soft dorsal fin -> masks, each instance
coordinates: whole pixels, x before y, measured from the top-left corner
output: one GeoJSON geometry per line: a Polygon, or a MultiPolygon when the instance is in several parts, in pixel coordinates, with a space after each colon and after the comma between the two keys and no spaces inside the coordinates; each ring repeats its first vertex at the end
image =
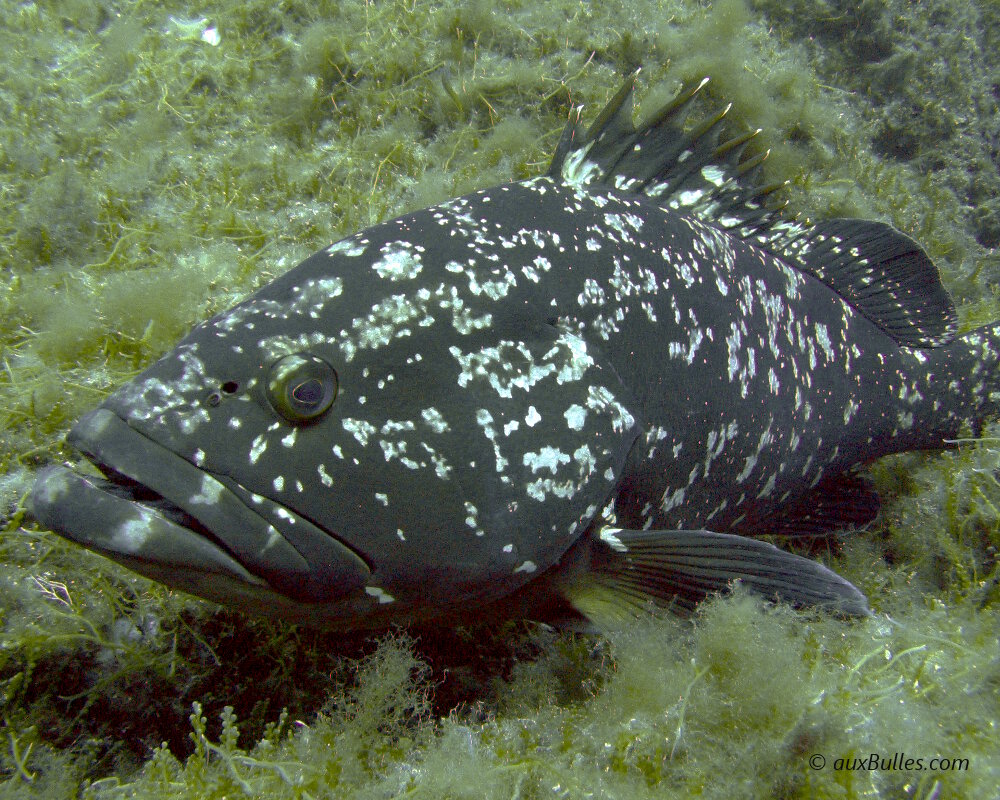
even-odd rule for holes
{"type": "Polygon", "coordinates": [[[818,278],[902,345],[916,347],[940,346],[952,340],[957,332],[957,316],[952,300],[940,280],[938,270],[919,244],[888,224],[860,219],[832,219],[819,222],[812,226],[798,226],[763,236],[767,248],[791,265],[818,278]]]}
{"type": "Polygon", "coordinates": [[[635,71],[584,134],[580,122],[580,109],[576,109],[558,144],[547,174],[574,186],[595,189],[602,186],[646,196],[659,205],[697,218],[769,251],[794,268],[821,280],[903,347],[937,347],[953,339],[957,329],[956,311],[933,263],[917,242],[885,223],[851,219],[833,219],[809,225],[783,215],[784,205],[768,203],[771,195],[785,184],[754,185],[753,179],[768,152],[744,158],[744,149],[760,130],[751,131],[719,143],[719,133],[729,105],[693,127],[683,125],[692,100],[709,83],[707,77],[682,89],[678,95],[638,128],[632,123],[635,71]]]}

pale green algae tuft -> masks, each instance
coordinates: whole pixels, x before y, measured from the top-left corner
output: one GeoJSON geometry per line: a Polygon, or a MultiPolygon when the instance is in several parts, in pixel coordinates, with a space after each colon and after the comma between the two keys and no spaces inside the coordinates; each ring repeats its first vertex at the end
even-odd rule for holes
{"type": "Polygon", "coordinates": [[[130,784],[111,777],[91,786],[84,797],[194,798],[231,796],[492,798],[548,796],[581,797],[930,797],[977,797],[988,796],[1000,775],[995,755],[995,694],[1000,671],[995,612],[928,613],[895,622],[877,618],[853,625],[765,606],[739,591],[733,598],[709,602],[691,624],[653,619],[609,635],[607,646],[563,634],[534,663],[521,665],[512,683],[496,687],[502,710],[485,722],[471,722],[463,713],[437,720],[428,717],[428,695],[434,690],[412,640],[389,636],[357,667],[355,683],[337,691],[315,718],[293,724],[284,714],[252,748],[238,746],[238,723],[229,707],[222,712],[221,734],[210,738],[199,706],[191,717],[194,752],[182,763],[162,748],[130,784]],[[890,761],[900,753],[928,764],[933,756],[967,760],[966,768],[948,771],[834,768],[839,759],[868,761],[873,753],[890,761]],[[558,701],[562,673],[573,669],[601,679],[591,695],[558,701]]]}
{"type": "Polygon", "coordinates": [[[871,471],[887,504],[876,530],[835,543],[834,567],[866,590],[878,615],[856,623],[765,607],[743,595],[710,603],[691,622],[651,621],[596,639],[508,626],[497,634],[424,632],[418,641],[389,636],[375,645],[242,619],[149,583],[23,522],[21,500],[40,462],[65,457],[58,442],[74,419],[163,352],[196,322],[226,307],[328,242],[394,214],[481,187],[543,172],[571,105],[583,102],[591,118],[628,71],[640,65],[647,114],[683,81],[711,73],[710,100],[733,103],[736,123],[761,128],[772,180],[791,176],[790,203],[810,214],[885,218],[925,243],[958,300],[965,328],[1000,319],[995,297],[997,220],[997,16],[980,3],[629,2],[623,9],[585,4],[248,1],[189,4],[62,1],[1,3],[0,145],[4,211],[0,218],[0,498],[5,523],[0,544],[0,797],[709,797],[988,797],[1000,783],[997,553],[1000,543],[997,429],[946,454],[910,454],[880,461],[871,471]],[[968,759],[968,768],[938,771],[892,768],[893,755],[968,759]],[[837,758],[865,759],[887,757],[890,768],[835,769],[837,758]]]}

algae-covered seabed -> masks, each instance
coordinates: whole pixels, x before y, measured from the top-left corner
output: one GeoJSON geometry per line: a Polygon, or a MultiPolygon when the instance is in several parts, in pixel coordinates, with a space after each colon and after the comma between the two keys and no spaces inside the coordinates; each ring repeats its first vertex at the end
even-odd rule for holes
{"type": "Polygon", "coordinates": [[[519,623],[493,633],[427,630],[370,641],[251,621],[152,584],[34,527],[20,505],[39,464],[73,456],[59,445],[72,420],[165,350],[189,329],[334,239],[408,209],[543,170],[571,105],[584,102],[592,115],[636,65],[649,110],[687,79],[710,73],[713,102],[732,102],[734,125],[763,127],[771,178],[791,177],[791,205],[814,216],[849,215],[885,219],[922,241],[940,266],[966,328],[1000,318],[992,287],[997,282],[1000,12],[994,2],[719,2],[539,3],[219,1],[201,3],[1,0],[0,165],[2,172],[0,343],[2,570],[0,797],[577,797],[986,798],[1000,785],[997,550],[1000,545],[1000,448],[995,437],[966,442],[957,451],[890,458],[870,468],[886,503],[878,524],[821,556],[870,595],[876,616],[849,623],[762,605],[743,594],[710,603],[692,621],[652,620],[603,638],[562,635],[519,623]]]}

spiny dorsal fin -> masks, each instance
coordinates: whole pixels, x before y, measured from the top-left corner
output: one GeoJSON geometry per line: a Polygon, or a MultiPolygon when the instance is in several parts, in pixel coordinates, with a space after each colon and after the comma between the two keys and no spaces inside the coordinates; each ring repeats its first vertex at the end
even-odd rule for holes
{"type": "Polygon", "coordinates": [[[956,311],[932,261],[915,241],[884,223],[850,219],[835,219],[809,225],[782,216],[784,205],[770,203],[771,195],[785,184],[754,185],[753,179],[768,152],[743,158],[744,149],[760,130],[746,132],[718,144],[720,125],[729,109],[728,105],[692,128],[683,125],[692,101],[709,81],[707,77],[687,87],[636,130],[632,121],[636,72],[632,74],[584,134],[581,129],[579,108],[566,126],[547,174],[570,185],[592,189],[603,186],[646,196],[659,205],[695,217],[768,250],[794,268],[818,278],[903,347],[936,347],[953,340],[957,327],[956,311]]]}
{"type": "Polygon", "coordinates": [[[580,110],[576,110],[564,131],[547,173],[571,185],[583,187],[611,186],[619,190],[645,195],[659,204],[701,218],[723,229],[735,229],[743,237],[767,225],[780,208],[766,208],[762,202],[783,184],[748,187],[767,153],[741,160],[745,147],[760,131],[750,131],[719,144],[720,124],[732,105],[728,105],[694,127],[686,130],[684,124],[692,101],[710,81],[707,77],[686,87],[638,129],[632,124],[634,84],[638,71],[631,75],[585,133],[581,133],[580,110]]]}

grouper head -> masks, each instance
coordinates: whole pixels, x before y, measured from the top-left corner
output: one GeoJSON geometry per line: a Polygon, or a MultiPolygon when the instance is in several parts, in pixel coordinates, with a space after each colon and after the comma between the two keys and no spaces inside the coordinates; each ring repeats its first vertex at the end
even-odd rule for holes
{"type": "Polygon", "coordinates": [[[611,497],[636,434],[635,409],[619,379],[578,331],[559,323],[553,295],[537,291],[558,245],[558,234],[522,218],[528,191],[536,214],[555,193],[546,178],[530,186],[513,184],[375,226],[314,255],[240,304],[196,327],[177,347],[79,421],[66,440],[98,470],[55,466],[43,471],[28,502],[35,516],[49,528],[160,582],[240,609],[332,627],[361,627],[474,609],[512,594],[556,565],[611,497]],[[496,224],[487,232],[478,221],[475,208],[487,205],[496,224]]]}

